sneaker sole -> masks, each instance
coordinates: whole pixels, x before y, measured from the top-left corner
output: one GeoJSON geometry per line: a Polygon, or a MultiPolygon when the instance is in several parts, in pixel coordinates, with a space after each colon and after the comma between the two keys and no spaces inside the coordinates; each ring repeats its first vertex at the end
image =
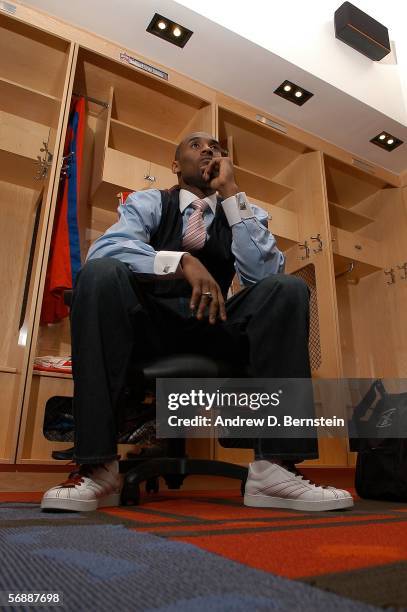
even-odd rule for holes
{"type": "Polygon", "coordinates": [[[115,493],[96,500],[81,500],[54,498],[47,498],[42,500],[41,505],[41,510],[60,510],[80,512],[94,511],[98,508],[120,506],[120,493],[115,493]]]}
{"type": "Polygon", "coordinates": [[[309,511],[321,511],[338,510],[353,507],[354,503],[353,498],[345,498],[322,501],[312,501],[296,500],[260,495],[256,495],[244,494],[244,505],[249,507],[272,508],[282,508],[294,510],[309,511]]]}

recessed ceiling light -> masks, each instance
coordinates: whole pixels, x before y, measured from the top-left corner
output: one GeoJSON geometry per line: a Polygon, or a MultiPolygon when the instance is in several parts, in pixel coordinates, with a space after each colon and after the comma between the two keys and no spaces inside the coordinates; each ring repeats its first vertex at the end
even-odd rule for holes
{"type": "Polygon", "coordinates": [[[389,152],[393,151],[394,149],[403,144],[403,141],[385,131],[382,131],[376,136],[370,140],[370,142],[384,149],[389,152]]]}
{"type": "Polygon", "coordinates": [[[297,105],[301,106],[311,98],[314,94],[295,84],[287,80],[286,79],[274,92],[274,93],[296,104],[297,105]]]}
{"type": "Polygon", "coordinates": [[[146,30],[148,32],[182,48],[183,48],[193,33],[192,31],[179,24],[156,13],[152,19],[146,30]]]}

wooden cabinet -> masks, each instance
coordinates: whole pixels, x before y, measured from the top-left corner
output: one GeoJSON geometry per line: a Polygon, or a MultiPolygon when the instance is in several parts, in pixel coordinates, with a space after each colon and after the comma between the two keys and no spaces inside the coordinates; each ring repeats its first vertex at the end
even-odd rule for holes
{"type": "MultiPolygon", "coordinates": [[[[286,253],[286,272],[297,275],[307,283],[311,291],[311,319],[309,348],[313,375],[322,378],[335,378],[341,375],[341,362],[338,347],[338,330],[330,232],[322,152],[312,150],[307,146],[271,129],[258,121],[254,110],[251,119],[225,109],[219,108],[219,138],[232,154],[239,186],[250,199],[269,211],[269,228],[276,237],[279,248],[286,253]]],[[[347,463],[347,441],[321,439],[319,443],[319,460],[309,464],[342,465],[347,463]]],[[[215,446],[217,457],[225,460],[234,458],[244,463],[250,458],[250,453],[215,446]]]]}
{"type": "Polygon", "coordinates": [[[344,165],[328,157],[325,161],[330,218],[332,232],[335,279],[340,332],[340,344],[343,363],[343,376],[352,378],[403,377],[406,373],[403,362],[403,351],[396,340],[404,327],[400,309],[402,297],[397,294],[397,289],[403,282],[397,265],[401,265],[406,256],[405,247],[407,220],[401,189],[380,179],[344,165]],[[338,216],[338,206],[342,210],[338,216]]]}
{"type": "MultiPolygon", "coordinates": [[[[94,153],[94,165],[89,168],[91,185],[90,196],[92,207],[113,210],[116,204],[116,193],[122,190],[139,190],[153,188],[168,188],[178,181],[171,171],[171,165],[177,144],[184,134],[194,130],[212,131],[214,127],[213,109],[209,99],[204,99],[143,74],[135,69],[80,48],[76,67],[74,91],[97,101],[88,103],[89,127],[92,134],[94,153]]],[[[214,95],[208,90],[208,98],[214,95]]]]}
{"type": "MultiPolygon", "coordinates": [[[[341,375],[346,378],[390,379],[407,378],[405,333],[406,283],[402,267],[407,257],[406,245],[407,213],[401,189],[385,181],[326,157],[325,162],[334,263],[339,329],[339,342],[343,366],[341,375]]],[[[354,463],[356,454],[350,453],[348,462],[354,463]]],[[[393,383],[389,379],[387,386],[391,392],[393,383]]]]}
{"type": "MultiPolygon", "coordinates": [[[[3,332],[0,341],[0,462],[15,462],[23,463],[52,464],[51,449],[68,447],[71,443],[51,442],[42,435],[46,403],[52,396],[72,396],[72,377],[33,373],[33,358],[45,355],[66,356],[70,354],[69,321],[41,327],[39,322],[71,94],[86,96],[86,122],[82,174],[78,205],[82,260],[92,242],[117,220],[117,192],[168,187],[178,182],[170,169],[178,142],[191,131],[206,131],[216,135],[233,160],[237,183],[253,202],[268,210],[270,227],[286,257],[286,272],[302,277],[311,289],[310,353],[313,376],[322,379],[348,377],[407,377],[407,330],[403,320],[407,302],[407,219],[406,172],[403,179],[375,166],[364,172],[352,164],[352,155],[294,127],[267,120],[262,112],[173,72],[167,80],[126,63],[120,47],[26,8],[21,7],[16,19],[0,13],[0,256],[0,272],[4,289],[0,297],[0,317],[3,332]]],[[[353,461],[345,440],[320,439],[318,465],[344,465],[353,461]]],[[[190,454],[246,462],[252,458],[251,451],[225,449],[205,441],[189,441],[190,454]]]]}
{"type": "Polygon", "coordinates": [[[0,462],[14,462],[15,456],[34,320],[44,254],[46,246],[48,221],[54,198],[53,192],[60,151],[59,149],[66,103],[66,95],[74,49],[72,43],[0,14],[0,207],[1,213],[0,236],[0,272],[2,287],[0,298],[0,319],[2,332],[0,342],[1,409],[0,414],[0,462]]]}

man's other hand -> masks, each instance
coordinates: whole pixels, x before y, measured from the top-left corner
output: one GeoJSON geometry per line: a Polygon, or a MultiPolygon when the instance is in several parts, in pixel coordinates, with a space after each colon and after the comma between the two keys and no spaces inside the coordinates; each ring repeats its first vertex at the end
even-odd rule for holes
{"type": "Polygon", "coordinates": [[[184,277],[188,281],[192,288],[192,294],[190,303],[190,307],[192,311],[196,312],[197,319],[202,319],[207,306],[209,306],[209,323],[214,324],[218,315],[222,321],[226,321],[226,311],[223,296],[220,287],[212,276],[199,260],[187,252],[181,259],[181,265],[184,277]]]}

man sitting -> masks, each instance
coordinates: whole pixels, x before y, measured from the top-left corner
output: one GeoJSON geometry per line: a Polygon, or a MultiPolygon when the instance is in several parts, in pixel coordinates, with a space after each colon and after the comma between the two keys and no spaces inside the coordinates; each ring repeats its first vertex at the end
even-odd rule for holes
{"type": "MultiPolygon", "coordinates": [[[[131,360],[182,352],[193,352],[247,362],[253,377],[266,378],[311,378],[308,352],[309,292],[305,283],[297,277],[283,274],[284,258],[267,226],[267,212],[249,203],[236,184],[231,159],[223,156],[220,143],[209,134],[198,132],[185,137],[177,148],[172,168],[178,179],[178,186],[167,191],[152,189],[130,194],[119,210],[120,219],[91,246],[87,259],[76,280],[71,307],[72,354],[74,387],[75,455],[79,468],[66,482],[47,491],[42,499],[42,508],[82,511],[119,503],[120,490],[116,444],[118,406],[131,360]],[[228,300],[226,294],[236,272],[244,289],[228,300]]],[[[318,457],[315,439],[262,439],[257,441],[255,459],[250,465],[244,500],[246,506],[279,507],[308,511],[346,508],[354,504],[347,491],[318,486],[307,481],[294,468],[295,462],[318,457]]]]}

